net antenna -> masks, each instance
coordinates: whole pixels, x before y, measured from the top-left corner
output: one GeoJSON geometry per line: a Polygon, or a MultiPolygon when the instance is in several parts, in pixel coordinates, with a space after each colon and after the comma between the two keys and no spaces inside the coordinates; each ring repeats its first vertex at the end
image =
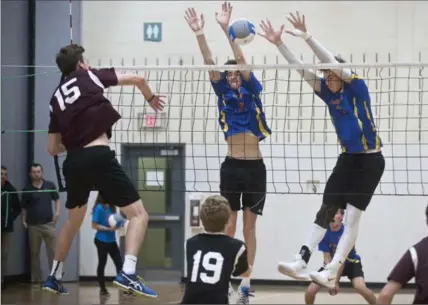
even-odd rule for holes
{"type": "MultiPolygon", "coordinates": [[[[58,182],[58,187],[60,192],[65,192],[67,188],[63,186],[61,175],[61,168],[60,168],[58,155],[54,155],[54,162],[56,174],[58,182]]],[[[70,40],[70,44],[73,44],[73,36],[72,17],[72,0],[69,0],[69,20],[70,40]]],[[[66,75],[62,74],[60,79],[60,83],[64,80],[65,76],[66,75]]]]}

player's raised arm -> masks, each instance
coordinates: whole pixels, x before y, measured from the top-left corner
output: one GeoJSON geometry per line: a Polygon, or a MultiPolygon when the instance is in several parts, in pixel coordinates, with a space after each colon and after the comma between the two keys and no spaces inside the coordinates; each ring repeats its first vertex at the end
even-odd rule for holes
{"type": "MultiPolygon", "coordinates": [[[[284,26],[283,24],[279,29],[275,30],[269,20],[261,21],[260,26],[263,32],[258,34],[263,37],[270,42],[275,45],[276,45],[279,51],[287,61],[291,64],[303,64],[297,57],[292,50],[289,49],[283,42],[281,36],[283,32],[284,26]]],[[[321,81],[314,71],[310,69],[297,69],[297,71],[305,80],[315,91],[320,91],[321,85],[321,81]]]]}
{"type": "MultiPolygon", "coordinates": [[[[214,62],[213,56],[207,42],[206,37],[203,30],[205,21],[202,13],[199,18],[194,8],[189,8],[186,12],[185,18],[190,27],[196,35],[199,48],[204,60],[205,65],[215,65],[215,60],[214,62]]],[[[209,71],[210,81],[217,81],[221,79],[221,75],[219,71],[209,71]]]]}
{"type": "Polygon", "coordinates": [[[133,85],[137,87],[143,95],[145,99],[149,104],[154,111],[162,111],[164,107],[165,103],[163,99],[166,96],[154,94],[151,89],[146,80],[143,76],[139,75],[131,74],[118,74],[118,85],[133,85]]]}
{"type": "MultiPolygon", "coordinates": [[[[222,5],[222,9],[221,13],[216,13],[216,19],[226,36],[228,40],[234,55],[234,57],[238,65],[245,65],[247,64],[241,48],[238,44],[234,43],[230,38],[228,32],[230,20],[233,8],[229,2],[224,2],[222,5]]],[[[245,81],[250,81],[251,71],[247,70],[243,70],[239,72],[241,76],[245,81]]]]}
{"type": "MultiPolygon", "coordinates": [[[[339,63],[336,59],[334,55],[317,41],[307,30],[305,19],[304,15],[300,16],[299,12],[297,12],[295,17],[291,12],[289,17],[287,17],[288,21],[293,25],[294,29],[286,31],[287,33],[296,37],[300,37],[304,39],[311,48],[319,60],[323,63],[339,63]]],[[[353,74],[350,69],[345,68],[343,69],[332,69],[331,71],[341,78],[344,81],[350,83],[352,79],[353,74]]]]}

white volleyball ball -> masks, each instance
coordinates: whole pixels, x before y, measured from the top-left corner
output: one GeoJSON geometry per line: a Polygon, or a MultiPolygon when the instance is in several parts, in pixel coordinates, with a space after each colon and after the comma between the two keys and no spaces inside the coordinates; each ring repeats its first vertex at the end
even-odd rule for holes
{"type": "Polygon", "coordinates": [[[229,27],[229,36],[231,40],[235,43],[239,45],[246,45],[250,43],[254,38],[256,34],[256,29],[254,24],[250,21],[246,19],[241,18],[234,21],[232,23],[229,27]]]}
{"type": "Polygon", "coordinates": [[[108,221],[110,227],[120,227],[116,230],[119,234],[119,236],[124,236],[126,233],[127,227],[129,222],[128,219],[124,218],[119,214],[113,214],[109,216],[108,221]]]}

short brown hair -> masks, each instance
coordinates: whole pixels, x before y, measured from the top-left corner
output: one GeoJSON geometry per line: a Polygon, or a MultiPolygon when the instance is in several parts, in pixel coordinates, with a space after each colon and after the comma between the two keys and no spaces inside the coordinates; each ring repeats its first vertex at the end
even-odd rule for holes
{"type": "Polygon", "coordinates": [[[58,67],[64,76],[68,76],[71,73],[75,71],[79,62],[83,62],[83,54],[86,50],[81,46],[76,44],[72,44],[61,48],[59,52],[56,56],[56,62],[58,67]]]}
{"type": "Polygon", "coordinates": [[[201,207],[200,216],[202,223],[206,231],[214,233],[217,232],[223,232],[228,222],[229,218],[231,214],[231,210],[227,199],[223,197],[218,195],[207,197],[201,207]]]}

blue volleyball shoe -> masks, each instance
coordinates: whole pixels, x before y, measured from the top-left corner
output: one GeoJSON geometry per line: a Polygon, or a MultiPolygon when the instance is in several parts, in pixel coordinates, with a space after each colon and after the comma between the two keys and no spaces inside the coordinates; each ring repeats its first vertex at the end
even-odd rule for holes
{"type": "Polygon", "coordinates": [[[137,274],[130,275],[124,273],[122,270],[117,276],[113,282],[113,284],[122,290],[131,292],[135,295],[146,296],[144,297],[154,298],[158,297],[157,293],[145,284],[141,277],[137,276],[137,274]]]}
{"type": "Polygon", "coordinates": [[[50,275],[44,283],[43,283],[41,288],[42,290],[61,295],[67,295],[69,294],[68,290],[64,287],[61,281],[56,279],[54,276],[50,275]]]}

